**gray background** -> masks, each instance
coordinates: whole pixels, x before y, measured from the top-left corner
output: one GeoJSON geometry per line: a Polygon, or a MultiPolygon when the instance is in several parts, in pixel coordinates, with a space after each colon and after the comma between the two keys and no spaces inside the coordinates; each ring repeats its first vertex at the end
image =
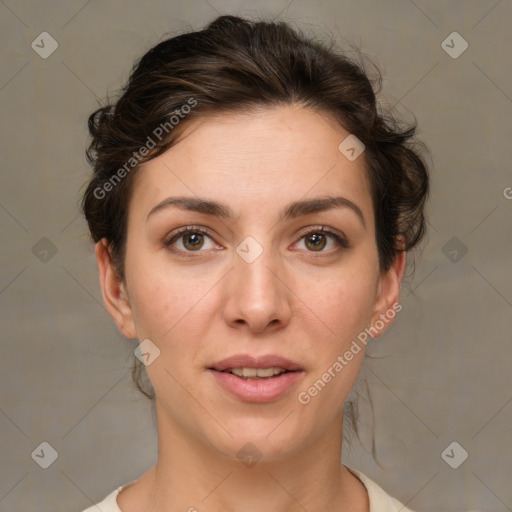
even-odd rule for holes
{"type": "MultiPolygon", "coordinates": [[[[77,207],[82,187],[90,172],[83,155],[88,141],[85,119],[107,92],[113,93],[124,81],[134,60],[167,34],[173,35],[190,26],[197,30],[220,12],[275,17],[295,23],[311,33],[332,34],[340,41],[354,41],[384,70],[383,98],[408,117],[412,111],[419,121],[419,136],[432,148],[433,192],[429,208],[430,233],[414,276],[402,290],[403,309],[392,328],[368,350],[382,359],[369,360],[366,371],[374,403],[375,439],[381,467],[370,458],[370,428],[360,427],[363,443],[345,451],[344,462],[362,470],[414,510],[437,511],[475,510],[512,511],[512,432],[511,330],[512,286],[510,267],[512,204],[511,142],[512,96],[511,47],[512,2],[508,0],[277,1],[209,0],[134,2],[83,0],[65,2],[4,0],[0,2],[1,71],[0,78],[1,145],[0,202],[1,239],[0,298],[1,345],[0,372],[0,511],[80,511],[144,472],[156,459],[156,435],[151,406],[131,385],[130,367],[136,342],[123,339],[102,306],[92,248],[77,207]],[[469,453],[468,460],[453,470],[440,455],[455,440],[469,453]],[[45,440],[59,453],[50,468],[42,469],[30,454],[45,440]],[[58,49],[44,60],[30,45],[45,30],[58,42],[58,49]],[[470,45],[458,58],[452,58],[440,44],[456,30],[470,45]]],[[[363,397],[362,421],[371,422],[363,397]]],[[[450,455],[452,463],[461,457],[458,447],[450,455]]],[[[445,44],[462,49],[453,36],[445,44]]]]}

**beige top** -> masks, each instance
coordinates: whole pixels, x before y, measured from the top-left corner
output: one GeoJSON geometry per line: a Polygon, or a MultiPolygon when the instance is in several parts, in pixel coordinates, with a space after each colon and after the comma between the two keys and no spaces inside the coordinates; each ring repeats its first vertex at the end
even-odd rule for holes
{"type": "MultiPolygon", "coordinates": [[[[367,490],[370,504],[369,512],[413,512],[405,507],[397,500],[391,497],[379,486],[361,472],[346,466],[363,484],[367,490]]],[[[126,484],[117,488],[107,496],[101,502],[86,509],[82,512],[122,512],[117,503],[116,498],[122,488],[130,484],[126,484]]]]}

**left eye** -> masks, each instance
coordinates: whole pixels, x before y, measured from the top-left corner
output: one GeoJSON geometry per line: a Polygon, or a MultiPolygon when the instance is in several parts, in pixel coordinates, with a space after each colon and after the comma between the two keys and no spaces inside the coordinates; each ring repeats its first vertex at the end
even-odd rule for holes
{"type": "Polygon", "coordinates": [[[324,230],[315,230],[317,231],[312,231],[302,236],[299,242],[303,242],[308,252],[328,252],[323,250],[326,248],[330,250],[329,241],[334,242],[335,246],[341,247],[348,247],[348,242],[344,238],[335,233],[324,230]]]}

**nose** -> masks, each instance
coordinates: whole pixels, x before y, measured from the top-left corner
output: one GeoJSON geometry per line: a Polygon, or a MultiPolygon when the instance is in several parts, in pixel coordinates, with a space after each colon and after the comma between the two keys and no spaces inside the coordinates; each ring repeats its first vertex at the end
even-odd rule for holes
{"type": "Polygon", "coordinates": [[[234,255],[234,262],[233,269],[228,273],[224,287],[224,305],[223,316],[226,323],[231,327],[239,329],[246,329],[253,334],[260,334],[267,331],[272,332],[288,325],[291,317],[291,301],[293,297],[282,268],[270,252],[265,250],[255,261],[249,263],[237,254],[234,255]]]}

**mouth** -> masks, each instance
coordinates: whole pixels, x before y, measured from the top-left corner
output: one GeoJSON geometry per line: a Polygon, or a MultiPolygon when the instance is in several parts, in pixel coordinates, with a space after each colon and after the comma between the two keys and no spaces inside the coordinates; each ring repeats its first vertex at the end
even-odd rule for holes
{"type": "Polygon", "coordinates": [[[298,363],[278,355],[270,354],[256,357],[246,354],[237,354],[217,362],[207,369],[224,372],[225,371],[233,372],[237,376],[249,378],[259,377],[266,378],[271,378],[276,375],[286,372],[300,371],[303,369],[298,363]]]}
{"type": "Polygon", "coordinates": [[[299,364],[277,355],[270,355],[254,357],[245,354],[241,354],[219,361],[207,369],[223,389],[240,400],[248,402],[269,402],[277,400],[285,395],[296,386],[303,376],[304,370],[299,364]]]}
{"type": "MultiPolygon", "coordinates": [[[[300,370],[289,370],[282,368],[278,367],[262,368],[234,368],[221,371],[224,373],[229,373],[235,375],[235,376],[245,380],[267,380],[272,379],[283,374],[290,373],[300,370]]],[[[220,371],[213,368],[210,368],[215,371],[220,371]]]]}

